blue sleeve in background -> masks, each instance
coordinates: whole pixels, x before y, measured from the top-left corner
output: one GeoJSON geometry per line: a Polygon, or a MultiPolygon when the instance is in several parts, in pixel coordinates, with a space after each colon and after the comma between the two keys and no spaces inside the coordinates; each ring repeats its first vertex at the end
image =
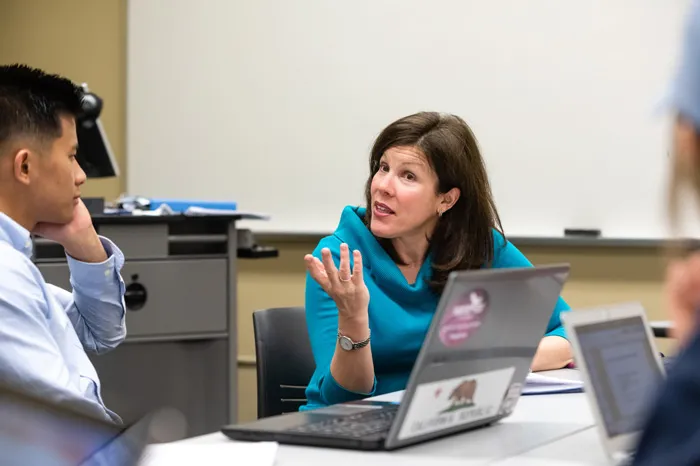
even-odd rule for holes
{"type": "MultiPolygon", "coordinates": [[[[359,393],[347,390],[338,384],[331,375],[330,367],[337,343],[338,319],[338,310],[333,300],[307,272],[305,295],[305,304],[307,327],[316,366],[314,373],[306,391],[307,405],[301,407],[302,411],[349,401],[357,400],[374,395],[377,383],[375,378],[373,389],[370,393],[359,393]]],[[[321,241],[313,253],[314,257],[321,258],[321,250],[325,247],[329,248],[336,266],[340,264],[340,241],[333,238],[328,238],[321,241]]]]}

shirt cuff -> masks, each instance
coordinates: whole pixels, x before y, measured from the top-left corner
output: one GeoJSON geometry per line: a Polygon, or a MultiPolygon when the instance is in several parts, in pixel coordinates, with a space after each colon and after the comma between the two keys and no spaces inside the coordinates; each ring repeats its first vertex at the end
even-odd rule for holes
{"type": "Polygon", "coordinates": [[[79,261],[67,254],[66,255],[67,260],[71,274],[71,283],[73,287],[88,295],[101,295],[100,292],[109,286],[114,286],[115,282],[119,284],[120,290],[123,294],[125,287],[124,283],[121,277],[120,272],[124,264],[124,256],[120,249],[110,240],[104,237],[99,236],[102,245],[108,257],[105,261],[98,263],[90,263],[79,261]]]}
{"type": "Polygon", "coordinates": [[[563,326],[558,326],[560,327],[557,327],[551,331],[546,333],[545,336],[558,336],[567,340],[568,340],[566,333],[566,332],[563,326]]]}
{"type": "Polygon", "coordinates": [[[330,405],[359,400],[365,398],[371,397],[375,395],[377,382],[375,376],[373,383],[372,389],[369,393],[355,392],[348,390],[343,387],[334,379],[329,370],[326,376],[321,381],[321,392],[323,400],[326,405],[330,405]]]}

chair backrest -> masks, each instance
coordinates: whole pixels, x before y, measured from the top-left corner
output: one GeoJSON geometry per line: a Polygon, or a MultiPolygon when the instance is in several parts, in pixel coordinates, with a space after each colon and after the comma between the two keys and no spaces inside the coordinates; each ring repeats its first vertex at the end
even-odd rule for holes
{"type": "Polygon", "coordinates": [[[305,320],[305,312],[303,307],[289,307],[260,310],[253,312],[253,320],[255,339],[257,378],[258,418],[262,418],[299,410],[300,406],[306,403],[305,390],[315,370],[315,362],[312,353],[305,320]]]}

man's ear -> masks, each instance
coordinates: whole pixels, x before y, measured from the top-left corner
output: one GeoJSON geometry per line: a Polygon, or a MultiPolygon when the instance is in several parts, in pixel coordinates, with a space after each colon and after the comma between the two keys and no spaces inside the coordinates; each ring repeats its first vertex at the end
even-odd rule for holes
{"type": "Polygon", "coordinates": [[[29,184],[29,174],[34,157],[31,151],[27,149],[20,149],[13,155],[13,173],[16,180],[24,184],[29,184]]]}
{"type": "Polygon", "coordinates": [[[446,193],[442,194],[440,202],[439,211],[444,213],[445,212],[452,208],[459,198],[461,193],[458,187],[454,187],[446,193]]]}

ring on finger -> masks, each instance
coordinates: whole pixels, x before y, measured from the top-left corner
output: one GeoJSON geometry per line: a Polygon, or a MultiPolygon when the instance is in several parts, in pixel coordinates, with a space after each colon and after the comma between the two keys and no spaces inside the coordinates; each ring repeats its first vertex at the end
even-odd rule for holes
{"type": "Polygon", "coordinates": [[[339,273],[338,278],[341,282],[350,282],[352,280],[352,276],[348,276],[350,277],[346,278],[347,279],[343,278],[339,273]]]}

